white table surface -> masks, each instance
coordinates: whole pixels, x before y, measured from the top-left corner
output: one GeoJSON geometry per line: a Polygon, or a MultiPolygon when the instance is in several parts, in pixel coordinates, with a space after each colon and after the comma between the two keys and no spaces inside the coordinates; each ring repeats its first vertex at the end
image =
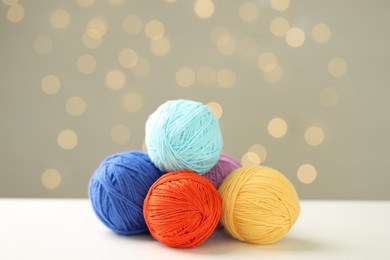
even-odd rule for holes
{"type": "Polygon", "coordinates": [[[349,201],[301,201],[301,214],[296,224],[286,237],[272,245],[253,245],[241,242],[230,237],[225,232],[217,231],[204,243],[195,249],[178,249],[170,248],[156,241],[148,234],[125,237],[114,234],[99,222],[92,210],[88,200],[28,199],[0,199],[0,259],[35,259],[46,260],[69,259],[73,260],[80,259],[108,259],[112,260],[127,259],[282,259],[390,259],[390,201],[349,201]]]}

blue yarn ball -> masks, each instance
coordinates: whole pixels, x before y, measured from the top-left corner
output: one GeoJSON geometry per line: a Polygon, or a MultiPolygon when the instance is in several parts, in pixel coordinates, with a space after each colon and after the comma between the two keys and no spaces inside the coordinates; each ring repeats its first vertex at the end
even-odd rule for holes
{"type": "Polygon", "coordinates": [[[103,224],[116,233],[123,235],[129,235],[141,233],[148,230],[143,214],[143,203],[149,189],[152,185],[163,173],[155,167],[146,153],[135,151],[129,151],[112,155],[105,159],[100,165],[92,177],[89,184],[89,196],[93,209],[97,216],[103,224]]]}
{"type": "Polygon", "coordinates": [[[210,170],[218,161],[223,145],[223,139],[218,121],[209,109],[202,103],[189,100],[172,100],[164,103],[153,113],[149,117],[146,124],[145,133],[145,141],[149,156],[154,164],[163,172],[170,172],[180,170],[191,170],[199,174],[203,174],[210,170]]]}

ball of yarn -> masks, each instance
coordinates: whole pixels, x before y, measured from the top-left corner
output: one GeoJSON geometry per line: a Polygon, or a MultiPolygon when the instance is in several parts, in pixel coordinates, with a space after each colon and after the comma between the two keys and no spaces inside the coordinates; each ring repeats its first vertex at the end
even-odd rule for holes
{"type": "Polygon", "coordinates": [[[169,172],[186,169],[202,174],[210,170],[218,161],[223,145],[223,140],[218,121],[207,107],[201,103],[189,100],[172,100],[164,103],[153,113],[149,117],[146,123],[145,132],[145,142],[150,157],[155,165],[163,172],[169,172]]]}
{"type": "Polygon", "coordinates": [[[214,167],[209,171],[203,175],[205,177],[210,180],[217,189],[218,189],[225,178],[232,172],[236,169],[241,167],[241,164],[237,160],[232,157],[222,153],[218,161],[214,167]]]}
{"type": "Polygon", "coordinates": [[[230,174],[222,184],[219,190],[222,200],[222,210],[221,221],[226,230],[234,237],[242,241],[257,244],[268,244],[276,242],[284,236],[290,229],[297,219],[300,211],[299,200],[296,192],[293,186],[285,176],[273,169],[263,166],[250,166],[237,169],[230,174]]]}
{"type": "Polygon", "coordinates": [[[153,237],[157,240],[171,247],[182,248],[192,248],[197,246],[204,242],[211,235],[218,224],[221,212],[221,199],[219,193],[209,180],[189,170],[184,170],[175,172],[168,173],[159,178],[151,187],[144,202],[144,214],[147,225],[153,237]]]}
{"type": "Polygon", "coordinates": [[[143,215],[143,203],[150,186],[163,174],[153,164],[147,154],[141,152],[131,151],[129,152],[124,152],[112,155],[105,159],[100,165],[90,180],[89,187],[89,197],[94,211],[103,224],[115,232],[122,235],[129,235],[141,233],[147,231],[147,227],[143,215]]]}

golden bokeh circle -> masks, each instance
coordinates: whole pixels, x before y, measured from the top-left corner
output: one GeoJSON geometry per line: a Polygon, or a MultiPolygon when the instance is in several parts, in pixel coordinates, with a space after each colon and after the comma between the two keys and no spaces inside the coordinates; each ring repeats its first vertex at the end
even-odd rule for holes
{"type": "Polygon", "coordinates": [[[284,119],[280,118],[274,118],[268,123],[267,130],[268,128],[268,132],[272,137],[279,138],[280,138],[286,135],[288,127],[286,122],[284,119]]]}
{"type": "Polygon", "coordinates": [[[41,182],[43,186],[47,189],[55,189],[59,187],[62,181],[61,173],[56,169],[52,169],[46,169],[41,175],[41,182]]]}
{"type": "Polygon", "coordinates": [[[59,133],[57,140],[59,147],[65,150],[71,150],[75,148],[77,146],[78,142],[78,137],[76,133],[72,130],[68,129],[65,129],[59,133]]]}
{"type": "Polygon", "coordinates": [[[297,171],[297,176],[300,181],[305,184],[309,184],[315,181],[315,180],[317,176],[317,171],[315,167],[313,165],[309,164],[304,164],[300,166],[297,171]]]}

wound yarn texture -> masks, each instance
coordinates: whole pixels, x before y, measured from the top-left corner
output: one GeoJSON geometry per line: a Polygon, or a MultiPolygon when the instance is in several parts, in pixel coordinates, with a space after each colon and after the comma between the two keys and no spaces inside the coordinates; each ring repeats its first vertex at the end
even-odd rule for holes
{"type": "Polygon", "coordinates": [[[143,203],[149,189],[152,185],[163,173],[155,167],[146,153],[135,151],[129,152],[124,152],[112,155],[105,159],[96,170],[89,183],[89,197],[94,211],[103,224],[116,233],[123,235],[132,235],[148,231],[143,215],[143,203]]]}
{"type": "Polygon", "coordinates": [[[219,193],[210,181],[194,172],[187,170],[168,173],[159,178],[151,187],[145,199],[144,206],[144,214],[146,222],[150,232],[155,239],[171,247],[182,248],[192,248],[197,246],[204,242],[214,231],[219,221],[221,213],[221,199],[219,193]]]}
{"type": "Polygon", "coordinates": [[[150,157],[154,164],[163,172],[169,172],[186,169],[194,171],[199,174],[203,174],[211,169],[217,162],[220,156],[223,144],[223,140],[218,120],[214,116],[207,106],[199,102],[181,99],[179,100],[171,100],[164,103],[154,112],[149,117],[146,123],[145,132],[145,143],[150,157]]]}
{"type": "Polygon", "coordinates": [[[215,166],[206,173],[203,176],[210,180],[217,189],[218,189],[225,178],[232,172],[236,169],[241,167],[241,164],[237,160],[230,156],[222,153],[218,161],[215,166]]]}
{"type": "Polygon", "coordinates": [[[219,189],[222,200],[222,210],[221,221],[226,230],[234,237],[242,241],[257,244],[268,244],[276,242],[285,235],[296,221],[300,212],[299,199],[294,187],[286,177],[277,171],[271,168],[263,166],[250,166],[237,169],[230,174],[224,181],[219,189]]]}

